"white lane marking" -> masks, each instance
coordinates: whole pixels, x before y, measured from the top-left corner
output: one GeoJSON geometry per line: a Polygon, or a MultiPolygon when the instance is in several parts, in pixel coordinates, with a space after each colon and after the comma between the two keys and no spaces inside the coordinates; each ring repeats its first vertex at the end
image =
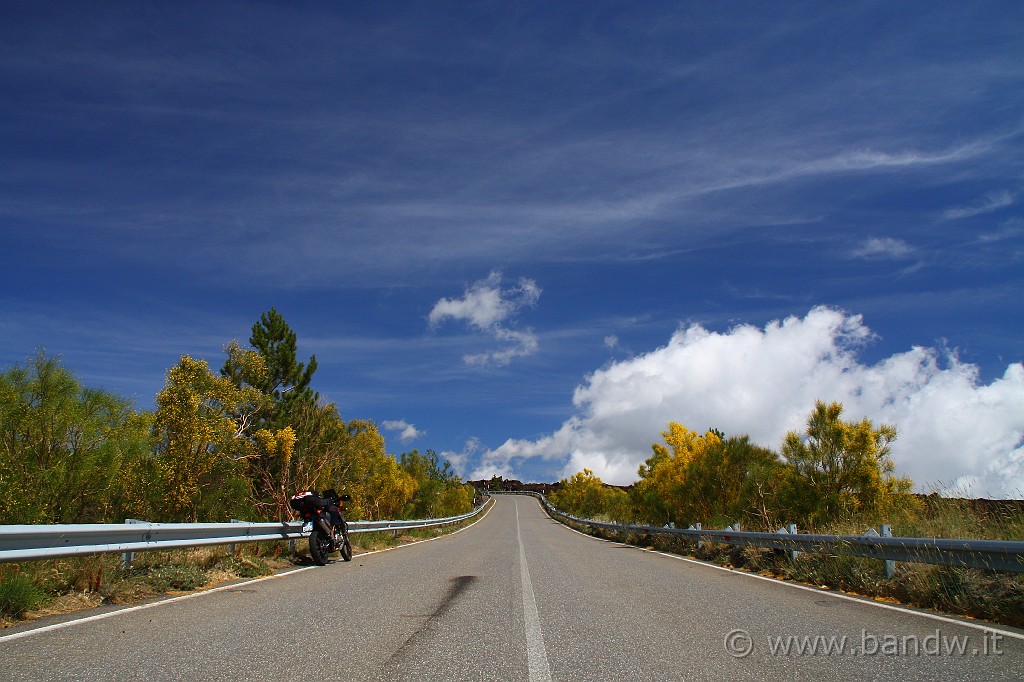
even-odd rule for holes
{"type": "MultiPolygon", "coordinates": [[[[310,569],[321,568],[318,566],[309,566],[281,573],[223,586],[149,603],[67,621],[7,635],[0,636],[0,643],[66,628],[76,625],[108,618],[190,599],[226,590],[238,588],[268,580],[287,577],[310,569]]],[[[490,512],[494,505],[492,504],[481,517],[471,524],[451,533],[404,544],[389,548],[355,554],[353,558],[367,556],[395,550],[455,535],[466,530],[485,518],[490,512]]]]}
{"type": "Polygon", "coordinates": [[[530,682],[550,682],[551,675],[542,633],[537,605],[528,568],[524,545],[522,541],[518,509],[518,500],[516,500],[516,514],[517,534],[521,571],[525,627],[529,676],[530,682]]]}
{"type": "Polygon", "coordinates": [[[975,629],[986,632],[995,633],[1024,641],[1024,633],[1003,629],[996,625],[973,622],[912,609],[900,606],[857,597],[840,592],[831,591],[729,568],[683,556],[663,552],[593,536],[576,530],[567,526],[548,515],[554,521],[567,530],[592,540],[609,543],[640,550],[646,553],[654,554],[738,575],[757,579],[792,588],[837,598],[861,604],[894,611],[905,614],[975,629]]]}
{"type": "Polygon", "coordinates": [[[318,566],[309,566],[284,573],[232,584],[149,603],[126,608],[33,629],[0,637],[0,642],[17,639],[47,632],[66,628],[71,626],[104,619],[128,613],[143,610],[190,599],[209,594],[237,588],[272,579],[287,576],[317,567],[318,566]]]}

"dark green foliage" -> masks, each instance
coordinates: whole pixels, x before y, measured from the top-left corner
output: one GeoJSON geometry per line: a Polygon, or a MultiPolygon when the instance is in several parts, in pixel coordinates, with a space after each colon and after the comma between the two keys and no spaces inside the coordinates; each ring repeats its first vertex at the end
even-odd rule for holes
{"type": "Polygon", "coordinates": [[[266,375],[257,379],[245,377],[243,368],[229,359],[221,370],[222,375],[229,377],[237,385],[241,386],[244,381],[251,381],[253,387],[272,398],[273,406],[271,413],[263,416],[261,424],[270,428],[281,428],[291,423],[293,410],[300,404],[315,404],[319,397],[309,386],[317,367],[316,355],[310,357],[308,365],[297,361],[297,335],[274,307],[262,314],[259,322],[253,325],[249,343],[264,360],[267,368],[266,375]]]}
{"type": "MultiPolygon", "coordinates": [[[[227,469],[217,472],[209,477],[202,496],[198,502],[196,518],[220,521],[232,519],[259,521],[263,520],[249,497],[250,487],[244,473],[244,467],[239,463],[234,463],[234,472],[227,469]]],[[[154,512],[151,519],[170,522],[181,522],[181,518],[161,518],[159,512],[154,512]]]]}
{"type": "Polygon", "coordinates": [[[450,462],[440,459],[435,451],[428,450],[422,455],[416,450],[401,455],[400,462],[401,468],[416,481],[418,487],[413,499],[406,507],[403,514],[407,518],[423,518],[452,516],[468,512],[472,507],[473,493],[452,470],[450,462]]]}
{"type": "Polygon", "coordinates": [[[721,433],[711,429],[702,436],[688,431],[682,427],[671,428],[665,435],[675,441],[672,451],[664,447],[654,447],[652,456],[640,468],[641,481],[632,487],[630,494],[634,517],[645,523],[660,525],[671,523],[684,527],[694,523],[730,525],[741,520],[747,525],[764,525],[773,523],[778,502],[780,481],[785,479],[785,466],[773,451],[751,443],[748,436],[731,437],[722,441],[721,433]]]}
{"type": "Polygon", "coordinates": [[[39,353],[24,366],[13,368],[0,374],[0,518],[5,523],[82,523],[106,521],[143,512],[147,506],[145,486],[140,480],[125,478],[145,471],[150,448],[149,417],[133,412],[129,402],[107,392],[82,386],[71,372],[54,359],[39,353]]]}
{"type": "Polygon", "coordinates": [[[706,519],[708,523],[721,519],[731,523],[739,519],[762,520],[773,505],[774,487],[782,472],[783,466],[777,455],[769,449],[751,443],[749,436],[731,437],[709,447],[703,457],[695,458],[690,465],[690,485],[689,498],[694,519],[706,519]]]}

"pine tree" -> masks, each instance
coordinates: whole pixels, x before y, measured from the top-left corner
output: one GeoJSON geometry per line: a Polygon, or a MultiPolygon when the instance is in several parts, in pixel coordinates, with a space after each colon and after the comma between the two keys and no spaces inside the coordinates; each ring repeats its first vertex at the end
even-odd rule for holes
{"type": "Polygon", "coordinates": [[[311,356],[307,365],[297,361],[297,336],[277,310],[273,308],[262,314],[259,322],[253,325],[249,342],[266,363],[266,372],[261,375],[246,376],[245,368],[235,361],[232,353],[220,372],[238,385],[248,383],[272,399],[272,409],[262,417],[263,425],[275,428],[281,428],[289,424],[295,407],[300,403],[315,404],[319,397],[310,387],[311,379],[317,368],[316,355],[311,356]]]}

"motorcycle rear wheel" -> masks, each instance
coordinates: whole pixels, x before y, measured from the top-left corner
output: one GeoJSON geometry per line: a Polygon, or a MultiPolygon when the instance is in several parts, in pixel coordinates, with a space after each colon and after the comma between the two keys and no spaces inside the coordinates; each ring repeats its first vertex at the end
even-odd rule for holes
{"type": "Polygon", "coordinates": [[[331,541],[329,537],[317,529],[314,529],[309,536],[309,544],[311,559],[318,565],[322,566],[328,564],[328,556],[331,550],[331,541]]]}

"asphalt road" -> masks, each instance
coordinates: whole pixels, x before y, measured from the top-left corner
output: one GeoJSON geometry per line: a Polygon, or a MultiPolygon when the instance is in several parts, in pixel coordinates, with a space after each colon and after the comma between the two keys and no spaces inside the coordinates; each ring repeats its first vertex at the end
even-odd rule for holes
{"type": "Polygon", "coordinates": [[[484,519],[456,535],[269,579],[143,608],[91,612],[41,620],[4,631],[0,638],[0,680],[317,680],[323,678],[365,680],[751,680],[774,679],[853,680],[875,679],[1024,680],[1024,633],[883,607],[825,592],[794,587],[581,535],[550,520],[533,498],[502,496],[484,519]]]}

